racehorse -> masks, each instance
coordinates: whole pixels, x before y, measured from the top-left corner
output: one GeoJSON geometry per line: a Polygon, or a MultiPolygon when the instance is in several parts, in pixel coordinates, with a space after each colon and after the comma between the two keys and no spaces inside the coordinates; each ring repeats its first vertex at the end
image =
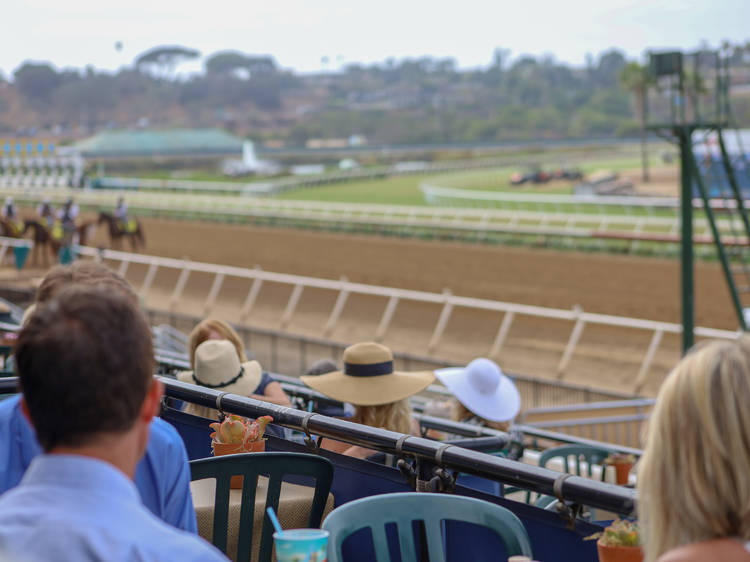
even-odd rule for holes
{"type": "Polygon", "coordinates": [[[123,237],[128,237],[133,251],[137,251],[139,247],[145,249],[145,239],[140,222],[136,219],[129,219],[129,223],[134,222],[135,228],[131,229],[123,228],[120,221],[111,214],[106,212],[99,212],[98,224],[107,223],[112,247],[114,249],[121,249],[123,237]]]}
{"type": "Polygon", "coordinates": [[[47,248],[52,257],[52,262],[56,261],[60,249],[62,245],[62,240],[54,237],[51,232],[45,225],[38,221],[33,219],[26,219],[24,222],[24,228],[22,234],[24,234],[31,229],[33,242],[32,255],[32,265],[38,265],[39,255],[41,251],[45,267],[49,265],[47,248]]]}
{"type": "Polygon", "coordinates": [[[77,240],[78,245],[85,245],[91,232],[92,228],[96,226],[96,221],[92,219],[82,221],[80,225],[76,226],[73,232],[65,232],[61,224],[57,221],[51,229],[42,222],[32,219],[28,219],[24,221],[24,228],[22,234],[24,234],[30,229],[33,231],[32,236],[34,243],[32,254],[32,262],[35,266],[38,262],[38,255],[41,250],[44,260],[44,265],[48,266],[47,253],[43,248],[48,248],[53,260],[56,261],[60,250],[63,245],[72,245],[77,240]]]}
{"type": "Polygon", "coordinates": [[[25,231],[25,226],[23,222],[19,221],[12,221],[5,217],[0,217],[0,235],[12,238],[21,238],[25,231]]]}
{"type": "Polygon", "coordinates": [[[85,246],[90,236],[92,231],[97,225],[97,221],[93,219],[89,219],[81,222],[76,228],[76,232],[78,237],[78,244],[81,246],[85,246]]]}

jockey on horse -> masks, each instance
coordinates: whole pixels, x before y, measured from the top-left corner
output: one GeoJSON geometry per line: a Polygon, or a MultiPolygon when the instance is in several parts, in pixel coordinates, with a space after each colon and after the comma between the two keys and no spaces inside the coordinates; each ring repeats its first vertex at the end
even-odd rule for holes
{"type": "Polygon", "coordinates": [[[17,236],[21,236],[24,230],[24,223],[18,216],[17,209],[11,196],[6,197],[5,202],[0,212],[0,216],[2,216],[12,228],[17,236]]]}
{"type": "Polygon", "coordinates": [[[113,213],[114,217],[118,222],[118,226],[123,233],[133,233],[137,228],[137,224],[135,220],[130,221],[128,214],[128,207],[124,199],[124,197],[120,196],[117,201],[117,205],[113,213]]]}
{"type": "Polygon", "coordinates": [[[58,211],[57,216],[61,224],[62,232],[62,237],[64,237],[63,246],[70,246],[73,242],[73,238],[76,228],[76,220],[79,212],[78,207],[74,202],[72,197],[69,197],[64,204],[62,208],[58,211]]]}
{"type": "Polygon", "coordinates": [[[37,207],[37,213],[43,223],[51,230],[55,222],[55,214],[53,205],[52,205],[50,197],[45,197],[41,203],[37,207]]]}

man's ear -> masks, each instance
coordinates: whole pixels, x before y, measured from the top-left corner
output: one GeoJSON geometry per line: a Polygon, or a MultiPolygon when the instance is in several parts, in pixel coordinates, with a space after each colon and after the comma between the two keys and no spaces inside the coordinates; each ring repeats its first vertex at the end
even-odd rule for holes
{"type": "Polygon", "coordinates": [[[164,386],[162,382],[155,378],[154,377],[151,387],[150,387],[144,400],[141,412],[141,419],[146,422],[150,422],[153,417],[159,414],[161,403],[161,399],[164,393],[164,386]]]}

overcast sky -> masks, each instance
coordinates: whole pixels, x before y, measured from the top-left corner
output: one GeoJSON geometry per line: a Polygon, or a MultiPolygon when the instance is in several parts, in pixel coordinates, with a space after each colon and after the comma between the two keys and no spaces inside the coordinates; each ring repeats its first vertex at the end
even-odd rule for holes
{"type": "Polygon", "coordinates": [[[3,0],[0,15],[0,70],[7,76],[25,60],[49,61],[59,67],[91,65],[112,70],[131,63],[140,52],[160,44],[179,44],[200,50],[205,56],[223,48],[274,56],[282,66],[308,72],[322,69],[321,57],[329,57],[329,69],[350,63],[429,55],[455,58],[461,67],[487,66],[496,47],[510,48],[513,56],[551,54],[558,60],[583,65],[587,53],[596,54],[611,47],[619,47],[631,57],[638,57],[648,48],[674,47],[695,48],[703,40],[716,47],[724,38],[736,42],[749,40],[750,0],[368,0],[209,0],[3,0]],[[114,45],[121,40],[123,48],[118,52],[114,45]]]}

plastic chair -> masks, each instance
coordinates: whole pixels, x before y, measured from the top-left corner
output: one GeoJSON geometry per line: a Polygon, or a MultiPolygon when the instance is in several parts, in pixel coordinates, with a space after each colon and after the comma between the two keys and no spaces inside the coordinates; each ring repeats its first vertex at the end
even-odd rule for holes
{"type": "Polygon", "coordinates": [[[417,551],[413,533],[413,521],[424,521],[427,549],[431,562],[444,562],[442,524],[443,520],[462,521],[487,527],[498,535],[505,545],[508,555],[533,555],[528,535],[521,521],[510,511],[500,506],[480,500],[463,496],[425,493],[396,493],[368,497],[353,501],[337,508],[326,518],[322,528],[329,531],[329,562],[342,562],[342,544],[347,537],[364,528],[370,528],[377,562],[384,562],[390,559],[385,525],[396,523],[402,562],[417,562],[417,551]]]}
{"type": "MultiPolygon", "coordinates": [[[[606,473],[605,459],[611,454],[611,451],[585,445],[563,445],[546,450],[540,455],[539,462],[539,467],[545,467],[550,460],[558,458],[562,459],[564,472],[590,478],[593,478],[593,466],[598,464],[601,468],[601,481],[605,481],[606,473]],[[575,457],[574,470],[571,470],[570,458],[575,457]],[[586,470],[583,469],[582,460],[586,462],[586,470]]],[[[534,504],[545,509],[551,509],[550,506],[556,503],[556,497],[540,495],[534,504]]]]}
{"type": "MultiPolygon", "coordinates": [[[[251,554],[256,493],[259,475],[267,476],[269,480],[265,505],[278,511],[282,480],[287,476],[307,477],[315,480],[315,490],[308,523],[308,528],[319,528],[333,480],[333,464],[327,459],[317,455],[298,453],[270,452],[230,455],[194,460],[190,464],[193,481],[210,478],[216,478],[216,489],[214,501],[213,532],[212,543],[223,552],[227,552],[227,541],[231,476],[240,475],[244,477],[242,490],[237,561],[249,561],[251,554]]],[[[264,516],[262,527],[258,562],[271,561],[273,549],[273,528],[268,518],[264,516]]]]}
{"type": "Polygon", "coordinates": [[[547,463],[552,459],[561,458],[563,463],[564,472],[593,478],[593,466],[597,465],[601,466],[601,481],[605,480],[606,474],[605,459],[612,453],[610,451],[585,445],[564,445],[546,450],[540,455],[539,462],[539,467],[546,467],[547,463]],[[575,458],[575,471],[571,470],[570,456],[575,458]],[[582,465],[582,460],[586,462],[587,469],[585,474],[582,465]]]}

